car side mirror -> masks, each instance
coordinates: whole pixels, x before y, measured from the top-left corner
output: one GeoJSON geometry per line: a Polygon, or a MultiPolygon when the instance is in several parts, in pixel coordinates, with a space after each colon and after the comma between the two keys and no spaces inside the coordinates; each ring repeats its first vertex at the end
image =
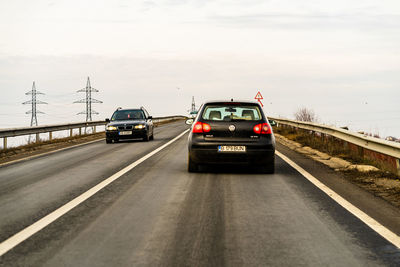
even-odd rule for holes
{"type": "Polygon", "coordinates": [[[192,125],[194,121],[193,119],[187,119],[185,122],[185,124],[190,125],[192,125]]]}
{"type": "Polygon", "coordinates": [[[151,120],[153,117],[152,116],[148,116],[148,118],[146,118],[151,120]]]}
{"type": "Polygon", "coordinates": [[[276,121],[272,120],[269,120],[269,124],[272,126],[277,126],[277,125],[276,121]]]}
{"type": "Polygon", "coordinates": [[[110,121],[109,117],[108,119],[107,117],[105,120],[106,123],[109,123],[110,121]]]}

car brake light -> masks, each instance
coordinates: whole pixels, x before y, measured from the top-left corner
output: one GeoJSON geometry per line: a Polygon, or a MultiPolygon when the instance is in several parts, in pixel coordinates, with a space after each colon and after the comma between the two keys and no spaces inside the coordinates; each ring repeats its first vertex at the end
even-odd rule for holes
{"type": "Polygon", "coordinates": [[[253,130],[256,134],[260,134],[261,132],[261,124],[257,124],[259,125],[255,125],[253,128],[253,130]]]}
{"type": "Polygon", "coordinates": [[[207,133],[211,131],[211,126],[209,124],[200,122],[196,122],[196,123],[193,127],[193,131],[191,132],[196,133],[207,133]]]}
{"type": "Polygon", "coordinates": [[[197,122],[193,127],[193,133],[203,133],[203,129],[202,124],[201,122],[197,122]]]}
{"type": "Polygon", "coordinates": [[[262,128],[262,132],[260,133],[265,134],[270,134],[272,133],[271,128],[268,123],[263,123],[262,128]]]}
{"type": "Polygon", "coordinates": [[[270,134],[272,133],[271,128],[268,123],[263,123],[261,124],[255,125],[253,128],[254,133],[259,134],[270,134]]]}
{"type": "Polygon", "coordinates": [[[207,133],[211,131],[211,128],[209,124],[203,123],[203,127],[202,127],[204,132],[207,133]]]}

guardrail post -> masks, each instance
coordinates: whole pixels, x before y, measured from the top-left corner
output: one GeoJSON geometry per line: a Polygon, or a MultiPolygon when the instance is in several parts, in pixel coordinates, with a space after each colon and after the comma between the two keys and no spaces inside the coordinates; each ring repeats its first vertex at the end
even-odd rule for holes
{"type": "Polygon", "coordinates": [[[71,127],[70,132],[70,137],[74,136],[73,135],[73,129],[71,127]]]}
{"type": "Polygon", "coordinates": [[[79,134],[81,137],[82,133],[82,129],[83,128],[79,127],[79,134]]]}
{"type": "Polygon", "coordinates": [[[96,126],[94,126],[94,132],[92,133],[96,133],[96,126]]]}
{"type": "Polygon", "coordinates": [[[53,140],[52,139],[52,132],[49,132],[49,141],[53,140]]]}
{"type": "Polygon", "coordinates": [[[396,160],[397,170],[397,175],[399,175],[400,177],[400,159],[397,158],[396,160]]]}
{"type": "Polygon", "coordinates": [[[4,137],[3,140],[3,148],[4,150],[7,149],[7,137],[4,137]]]}
{"type": "Polygon", "coordinates": [[[36,143],[40,142],[40,138],[39,133],[36,133],[36,141],[35,139],[36,143]]]}

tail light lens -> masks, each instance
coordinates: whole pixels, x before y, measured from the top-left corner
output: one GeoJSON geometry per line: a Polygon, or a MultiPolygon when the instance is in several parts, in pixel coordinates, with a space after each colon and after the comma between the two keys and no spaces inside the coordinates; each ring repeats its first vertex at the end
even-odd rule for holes
{"type": "Polygon", "coordinates": [[[202,126],[204,132],[207,133],[211,131],[211,128],[209,124],[204,123],[202,124],[203,128],[202,126]]]}
{"type": "Polygon", "coordinates": [[[191,132],[196,133],[207,133],[211,131],[211,126],[209,124],[200,122],[196,122],[194,126],[193,127],[193,131],[191,132]]]}
{"type": "Polygon", "coordinates": [[[255,125],[253,128],[254,133],[259,134],[271,134],[272,132],[271,128],[268,123],[263,123],[261,124],[255,125]]]}

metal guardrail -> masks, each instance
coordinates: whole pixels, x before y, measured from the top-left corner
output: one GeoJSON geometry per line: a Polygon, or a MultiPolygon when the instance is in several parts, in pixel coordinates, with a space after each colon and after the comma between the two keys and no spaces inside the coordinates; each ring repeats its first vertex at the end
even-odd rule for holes
{"type": "MultiPolygon", "coordinates": [[[[96,133],[96,126],[103,126],[107,123],[104,121],[92,121],[90,122],[75,123],[65,124],[49,125],[28,127],[1,129],[0,130],[0,138],[3,138],[3,149],[7,149],[7,138],[12,137],[28,135],[36,135],[36,140],[39,140],[39,134],[44,133],[49,133],[49,140],[52,140],[52,133],[56,131],[70,130],[70,136],[74,135],[73,134],[73,129],[79,129],[79,135],[83,134],[82,133],[82,128],[93,127],[94,131],[92,132],[96,133]]],[[[168,116],[164,117],[155,117],[152,119],[154,123],[186,118],[185,116],[168,116]]]]}
{"type": "Polygon", "coordinates": [[[329,126],[322,125],[314,123],[297,121],[285,119],[275,118],[269,117],[269,119],[272,119],[279,123],[303,129],[317,132],[330,135],[342,140],[352,143],[358,146],[363,147],[370,150],[395,157],[400,159],[400,144],[365,135],[358,133],[351,132],[347,130],[340,128],[329,126]]]}
{"type": "Polygon", "coordinates": [[[269,119],[275,120],[277,123],[294,127],[306,130],[308,130],[324,134],[329,135],[355,145],[378,153],[392,157],[396,160],[397,168],[398,173],[400,174],[400,161],[399,163],[400,155],[400,144],[365,135],[358,133],[356,133],[340,128],[312,123],[279,118],[269,117],[269,119]]]}

